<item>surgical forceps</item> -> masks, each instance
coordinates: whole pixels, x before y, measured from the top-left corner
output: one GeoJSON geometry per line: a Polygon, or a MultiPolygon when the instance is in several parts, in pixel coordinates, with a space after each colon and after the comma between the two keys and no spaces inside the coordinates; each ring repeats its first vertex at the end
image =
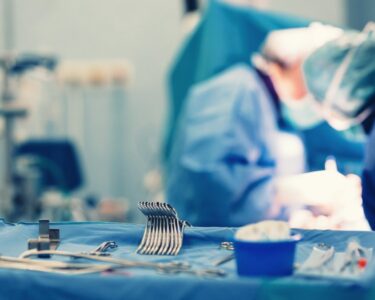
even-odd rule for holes
{"type": "Polygon", "coordinates": [[[185,221],[179,220],[175,209],[170,205],[166,203],[152,202],[139,202],[138,205],[139,210],[147,217],[147,221],[144,233],[141,241],[136,251],[138,254],[162,255],[177,255],[182,247],[183,239],[183,233],[185,226],[191,226],[185,221]]]}
{"type": "Polygon", "coordinates": [[[106,241],[102,243],[97,247],[93,250],[89,252],[83,252],[83,254],[93,255],[98,256],[111,256],[110,251],[112,251],[118,248],[118,246],[116,242],[114,241],[106,241]]]}
{"type": "MultiPolygon", "coordinates": [[[[221,265],[234,259],[235,257],[234,253],[229,254],[221,258],[214,261],[213,260],[213,264],[216,268],[217,267],[221,265]]],[[[232,251],[234,250],[234,247],[233,242],[222,242],[220,245],[220,249],[222,249],[232,251]]]]}

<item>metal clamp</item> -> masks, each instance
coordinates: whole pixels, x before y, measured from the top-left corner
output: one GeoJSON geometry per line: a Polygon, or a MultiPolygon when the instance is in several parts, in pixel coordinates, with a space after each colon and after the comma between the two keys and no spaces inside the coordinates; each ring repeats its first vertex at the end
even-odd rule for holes
{"type": "MultiPolygon", "coordinates": [[[[60,242],[60,230],[58,229],[52,229],[49,227],[50,223],[49,220],[39,220],[39,235],[37,239],[29,239],[28,242],[28,248],[29,250],[33,249],[37,249],[38,251],[45,250],[56,250],[60,242]]],[[[49,255],[42,255],[42,254],[37,257],[44,258],[48,258],[51,256],[49,255]]]]}
{"type": "Polygon", "coordinates": [[[114,241],[106,241],[102,243],[98,246],[98,247],[91,251],[87,253],[88,255],[105,256],[109,256],[112,254],[109,252],[113,251],[118,248],[118,244],[114,241]]]}

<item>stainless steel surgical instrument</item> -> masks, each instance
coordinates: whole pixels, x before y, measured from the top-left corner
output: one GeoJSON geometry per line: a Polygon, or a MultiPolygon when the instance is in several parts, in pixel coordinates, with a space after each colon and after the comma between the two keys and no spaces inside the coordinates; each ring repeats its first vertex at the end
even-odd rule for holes
{"type": "MultiPolygon", "coordinates": [[[[45,250],[39,251],[34,249],[32,250],[28,250],[21,254],[19,258],[12,258],[22,263],[29,263],[32,267],[44,269],[52,269],[52,272],[59,268],[60,264],[66,264],[66,263],[55,261],[36,261],[27,258],[40,255],[61,256],[75,258],[80,258],[98,262],[105,263],[104,265],[100,264],[97,266],[102,266],[100,270],[96,270],[94,269],[97,264],[84,264],[88,269],[88,272],[99,272],[105,270],[110,270],[122,268],[141,268],[152,269],[164,274],[179,274],[181,273],[199,276],[222,277],[226,275],[224,271],[220,269],[201,268],[197,269],[193,268],[189,263],[179,261],[163,262],[135,261],[126,259],[92,255],[89,254],[75,253],[65,251],[51,250],[45,250]],[[92,269],[88,268],[92,266],[92,269]]],[[[0,269],[1,267],[1,261],[3,257],[0,256],[0,269]]],[[[78,264],[72,264],[73,268],[78,264]]],[[[82,273],[85,268],[81,268],[82,273]]],[[[61,265],[62,268],[65,265],[61,265]]]]}
{"type": "Polygon", "coordinates": [[[139,210],[147,217],[147,221],[144,233],[136,252],[140,254],[157,255],[177,255],[182,247],[184,228],[191,225],[188,222],[179,220],[176,210],[170,205],[166,203],[154,202],[139,202],[138,205],[139,210]]]}

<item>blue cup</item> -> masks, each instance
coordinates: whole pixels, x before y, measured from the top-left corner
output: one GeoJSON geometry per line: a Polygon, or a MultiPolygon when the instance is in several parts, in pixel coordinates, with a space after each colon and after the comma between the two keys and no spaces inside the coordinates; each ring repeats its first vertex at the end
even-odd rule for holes
{"type": "Polygon", "coordinates": [[[288,276],[293,273],[294,261],[297,243],[301,240],[301,235],[296,235],[287,240],[277,241],[250,241],[234,240],[235,255],[237,267],[237,273],[241,276],[288,276]]]}

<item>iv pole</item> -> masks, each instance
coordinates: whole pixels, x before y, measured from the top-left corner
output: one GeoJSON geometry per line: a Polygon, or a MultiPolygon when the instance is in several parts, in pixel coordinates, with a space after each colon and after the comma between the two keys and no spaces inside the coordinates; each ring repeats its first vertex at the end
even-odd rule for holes
{"type": "MultiPolygon", "coordinates": [[[[19,54],[15,53],[14,40],[15,34],[13,20],[13,0],[3,0],[3,33],[4,55],[0,55],[0,67],[3,72],[3,78],[0,102],[0,118],[4,119],[3,138],[3,155],[1,158],[4,164],[2,172],[3,176],[0,183],[0,216],[8,219],[12,217],[15,212],[15,197],[17,192],[20,192],[20,188],[15,183],[15,160],[14,156],[15,144],[14,130],[17,119],[27,116],[27,108],[17,103],[14,80],[26,72],[36,67],[43,67],[52,71],[56,65],[56,58],[51,56],[39,54],[19,54]]],[[[25,193],[24,201],[30,201],[29,197],[25,193]]]]}
{"type": "Polygon", "coordinates": [[[4,120],[3,138],[4,150],[3,160],[4,164],[3,169],[3,175],[1,187],[1,199],[0,212],[3,217],[8,217],[12,210],[13,188],[13,162],[14,140],[13,134],[15,118],[26,116],[26,109],[22,108],[17,108],[13,106],[13,101],[15,96],[11,88],[11,82],[10,73],[13,60],[11,53],[14,47],[13,7],[13,0],[3,0],[3,47],[6,54],[0,58],[0,65],[3,70],[3,82],[0,107],[0,115],[4,120]]]}

